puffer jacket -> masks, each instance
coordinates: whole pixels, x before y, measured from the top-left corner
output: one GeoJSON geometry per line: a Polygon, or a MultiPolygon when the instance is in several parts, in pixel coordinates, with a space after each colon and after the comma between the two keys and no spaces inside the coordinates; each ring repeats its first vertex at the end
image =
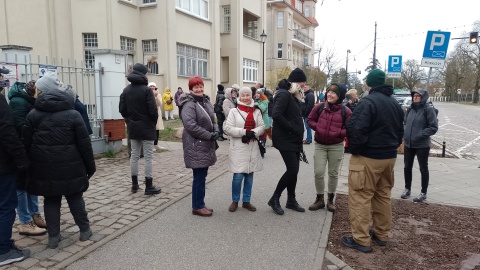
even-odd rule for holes
{"type": "MultiPolygon", "coordinates": [[[[262,159],[257,141],[251,141],[248,143],[243,143],[241,138],[246,134],[246,129],[244,128],[247,112],[236,109],[231,111],[224,125],[224,132],[230,136],[229,170],[234,173],[250,173],[259,171],[263,169],[263,159],[262,159]]],[[[252,130],[257,138],[263,134],[265,130],[265,127],[261,110],[257,108],[253,113],[255,124],[255,128],[252,130]]],[[[253,99],[249,106],[239,102],[239,104],[251,107],[254,107],[253,99]]]]}
{"type": "Polygon", "coordinates": [[[226,88],[225,91],[225,98],[222,105],[223,111],[225,115],[225,118],[228,118],[229,113],[231,109],[236,107],[236,99],[232,98],[231,91],[232,93],[232,88],[226,88]]]}
{"type": "Polygon", "coordinates": [[[159,115],[153,92],[148,86],[148,78],[143,74],[135,70],[127,76],[127,80],[131,82],[123,91],[120,97],[119,107],[119,111],[124,118],[127,124],[128,135],[129,139],[140,140],[155,140],[156,136],[156,126],[159,115]]]}
{"type": "Polygon", "coordinates": [[[162,100],[164,104],[164,110],[166,111],[170,111],[174,109],[174,104],[173,97],[169,88],[166,88],[162,96],[162,100]],[[172,102],[169,104],[166,102],[168,101],[172,102]]]}
{"type": "MultiPolygon", "coordinates": [[[[329,145],[336,144],[343,142],[346,136],[346,129],[343,125],[343,121],[341,112],[342,104],[332,104],[325,102],[324,108],[319,116],[318,113],[319,108],[323,102],[315,106],[311,111],[308,117],[308,125],[311,129],[315,131],[314,139],[317,143],[325,145],[329,145]]],[[[352,113],[348,107],[345,107],[345,125],[351,117],[352,113]]]]}
{"type": "Polygon", "coordinates": [[[438,123],[435,111],[432,107],[426,104],[429,97],[427,91],[423,90],[415,90],[411,92],[413,100],[414,93],[419,93],[422,97],[421,102],[412,103],[408,113],[406,113],[404,130],[405,128],[404,138],[404,146],[410,148],[427,148],[431,146],[431,136],[435,134],[438,130],[438,123]]]}
{"type": "Polygon", "coordinates": [[[273,122],[272,137],[273,146],[280,151],[286,151],[301,152],[303,148],[304,125],[301,108],[301,102],[285,89],[286,85],[279,85],[280,89],[276,93],[274,100],[274,105],[272,115],[273,122]]]}
{"type": "Polygon", "coordinates": [[[23,131],[22,139],[32,164],[29,172],[31,176],[26,183],[28,192],[35,195],[52,196],[68,195],[86,191],[89,185],[89,177],[95,173],[96,169],[90,138],[81,115],[74,108],[74,98],[65,92],[57,90],[48,90],[43,92],[36,98],[35,107],[27,116],[26,124],[23,131]]]}
{"type": "Polygon", "coordinates": [[[212,132],[219,132],[218,126],[214,124],[214,116],[213,107],[208,96],[204,95],[203,104],[198,103],[190,93],[180,96],[180,103],[182,107],[182,118],[184,129],[182,135],[184,157],[184,161],[186,168],[205,168],[214,165],[217,159],[215,151],[216,146],[215,141],[210,140],[212,132]]]}
{"type": "Polygon", "coordinates": [[[25,90],[25,83],[16,82],[10,89],[8,95],[9,101],[10,99],[9,105],[13,116],[15,120],[15,125],[19,138],[21,137],[22,129],[26,121],[26,117],[29,112],[34,108],[35,99],[29,95],[25,90]]]}
{"type": "Polygon", "coordinates": [[[157,120],[156,126],[156,130],[162,130],[164,129],[164,125],[163,120],[161,116],[161,114],[162,100],[159,95],[155,96],[157,97],[154,96],[157,107],[158,114],[159,116],[157,120]]]}
{"type": "Polygon", "coordinates": [[[265,125],[265,129],[269,129],[270,127],[269,117],[268,115],[269,103],[267,95],[261,94],[259,100],[255,102],[255,105],[257,105],[261,111],[263,116],[263,120],[265,125]]]}

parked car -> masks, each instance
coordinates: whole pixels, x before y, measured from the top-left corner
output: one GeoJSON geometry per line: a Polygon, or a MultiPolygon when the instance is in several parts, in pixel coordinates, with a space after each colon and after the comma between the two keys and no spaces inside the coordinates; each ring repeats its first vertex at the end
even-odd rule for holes
{"type": "Polygon", "coordinates": [[[401,104],[400,104],[403,110],[406,111],[409,109],[412,103],[413,102],[412,97],[405,97],[405,98],[401,104]]]}

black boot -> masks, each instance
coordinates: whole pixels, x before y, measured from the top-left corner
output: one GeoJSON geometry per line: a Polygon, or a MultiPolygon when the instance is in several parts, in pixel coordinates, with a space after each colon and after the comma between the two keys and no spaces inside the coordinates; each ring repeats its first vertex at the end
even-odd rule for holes
{"type": "Polygon", "coordinates": [[[334,213],[336,209],[335,206],[334,201],[335,193],[328,193],[327,210],[334,213]]]}
{"type": "Polygon", "coordinates": [[[295,196],[289,195],[287,200],[286,207],[286,208],[291,209],[298,212],[305,212],[305,209],[300,206],[296,200],[295,196]]]}
{"type": "Polygon", "coordinates": [[[271,206],[274,212],[279,215],[283,215],[284,214],[284,210],[282,209],[279,201],[280,197],[280,195],[274,193],[271,199],[269,200],[268,205],[271,206]]]}
{"type": "Polygon", "coordinates": [[[138,181],[138,177],[134,175],[131,176],[132,180],[132,184],[131,191],[132,193],[136,193],[137,192],[139,188],[138,181]]]}
{"type": "Polygon", "coordinates": [[[153,179],[149,177],[145,177],[146,186],[144,194],[146,195],[150,195],[159,194],[161,191],[161,189],[154,186],[153,185],[153,179]]]}

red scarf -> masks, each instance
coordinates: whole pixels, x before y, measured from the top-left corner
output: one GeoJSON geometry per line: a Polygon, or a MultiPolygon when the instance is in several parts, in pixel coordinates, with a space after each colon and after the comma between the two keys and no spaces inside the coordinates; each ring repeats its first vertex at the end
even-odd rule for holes
{"type": "Polygon", "coordinates": [[[253,115],[253,113],[255,109],[256,108],[238,104],[237,108],[242,111],[247,112],[247,116],[245,119],[245,123],[244,128],[247,130],[251,130],[255,128],[256,127],[253,115]]]}

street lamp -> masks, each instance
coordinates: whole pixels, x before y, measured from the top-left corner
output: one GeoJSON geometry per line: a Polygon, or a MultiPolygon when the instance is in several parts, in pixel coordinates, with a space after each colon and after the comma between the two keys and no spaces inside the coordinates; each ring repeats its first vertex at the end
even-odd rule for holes
{"type": "Polygon", "coordinates": [[[262,44],[262,78],[262,83],[264,86],[265,87],[265,53],[265,42],[267,38],[267,35],[263,29],[262,35],[261,33],[260,37],[262,44]]]}
{"type": "Polygon", "coordinates": [[[350,52],[351,54],[351,52],[348,48],[347,52],[346,63],[346,67],[345,72],[346,70],[345,81],[345,85],[348,85],[348,56],[350,52]]]}

